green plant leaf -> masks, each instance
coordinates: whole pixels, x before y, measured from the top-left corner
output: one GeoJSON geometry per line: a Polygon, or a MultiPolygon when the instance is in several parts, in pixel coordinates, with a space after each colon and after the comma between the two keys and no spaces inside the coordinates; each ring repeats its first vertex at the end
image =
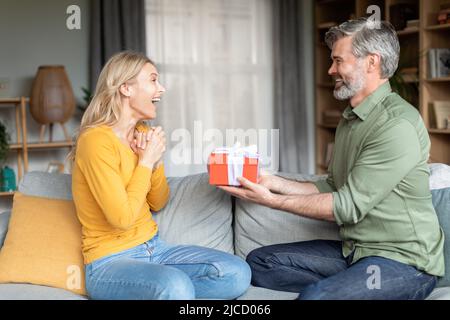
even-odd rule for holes
{"type": "Polygon", "coordinates": [[[9,145],[10,137],[3,123],[0,120],[0,163],[2,163],[6,160],[9,149],[9,145]]]}

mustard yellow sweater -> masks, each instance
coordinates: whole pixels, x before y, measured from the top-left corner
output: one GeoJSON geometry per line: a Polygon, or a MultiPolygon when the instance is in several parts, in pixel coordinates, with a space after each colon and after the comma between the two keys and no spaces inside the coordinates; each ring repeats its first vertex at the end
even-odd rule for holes
{"type": "Polygon", "coordinates": [[[134,154],[130,147],[122,143],[109,126],[102,126],[97,128],[90,129],[82,134],[78,140],[72,175],[72,191],[78,217],[82,227],[82,248],[85,264],[108,255],[128,249],[145,242],[152,238],[157,232],[158,228],[156,223],[153,219],[150,210],[157,211],[164,207],[169,198],[169,189],[162,165],[152,172],[149,168],[138,165],[138,156],[134,154]]]}

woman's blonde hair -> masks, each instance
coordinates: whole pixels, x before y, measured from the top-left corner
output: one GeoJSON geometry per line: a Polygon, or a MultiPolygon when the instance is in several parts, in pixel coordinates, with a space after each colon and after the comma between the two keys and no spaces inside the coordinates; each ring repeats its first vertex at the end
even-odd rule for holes
{"type": "Polygon", "coordinates": [[[121,85],[134,79],[139,73],[145,64],[148,63],[155,65],[148,57],[141,53],[129,51],[125,51],[116,54],[110,58],[103,68],[98,79],[94,95],[83,115],[80,126],[74,138],[75,144],[72,150],[66,158],[72,162],[75,158],[78,139],[82,133],[89,129],[102,125],[112,126],[117,123],[120,117],[122,108],[121,105],[121,95],[119,89],[121,85]]]}

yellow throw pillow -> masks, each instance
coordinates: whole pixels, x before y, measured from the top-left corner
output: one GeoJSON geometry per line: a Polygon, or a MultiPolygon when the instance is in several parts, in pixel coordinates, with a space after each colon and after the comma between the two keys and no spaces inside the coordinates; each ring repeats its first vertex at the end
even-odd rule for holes
{"type": "Polygon", "coordinates": [[[68,290],[77,294],[86,295],[85,287],[84,268],[81,246],[81,226],[77,218],[75,207],[73,201],[67,200],[59,200],[37,197],[16,193],[14,197],[13,206],[7,234],[4,244],[0,251],[0,283],[26,283],[49,286],[68,290]]]}

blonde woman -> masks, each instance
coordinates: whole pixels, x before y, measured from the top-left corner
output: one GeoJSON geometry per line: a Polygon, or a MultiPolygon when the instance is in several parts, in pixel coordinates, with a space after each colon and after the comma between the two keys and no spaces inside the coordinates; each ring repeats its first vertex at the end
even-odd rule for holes
{"type": "Polygon", "coordinates": [[[165,90],[158,80],[159,75],[154,63],[141,53],[123,52],[112,57],[104,67],[99,77],[94,96],[83,116],[73,155],[73,195],[78,217],[82,225],[82,247],[85,264],[86,290],[92,299],[187,299],[202,298],[233,299],[244,293],[249,286],[251,275],[250,269],[244,260],[230,254],[204,247],[168,244],[159,238],[157,224],[152,218],[151,211],[157,211],[164,207],[169,198],[169,189],[164,172],[164,166],[161,160],[166,142],[163,130],[159,127],[153,130],[135,130],[143,127],[137,124],[156,117],[156,103],[160,100],[165,90]]]}

